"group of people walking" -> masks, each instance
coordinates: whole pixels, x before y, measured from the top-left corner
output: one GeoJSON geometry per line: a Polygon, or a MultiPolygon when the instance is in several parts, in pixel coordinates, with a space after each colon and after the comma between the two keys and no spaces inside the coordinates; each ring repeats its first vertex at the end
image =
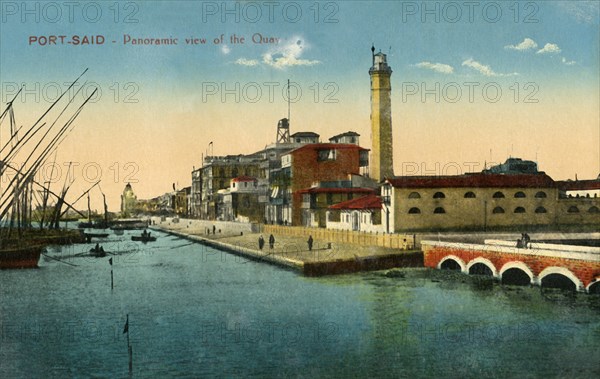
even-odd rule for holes
{"type": "MultiPolygon", "coordinates": [[[[271,233],[268,240],[269,242],[269,248],[273,250],[275,243],[275,237],[271,233]]],[[[262,250],[264,246],[265,242],[265,241],[262,235],[260,235],[258,239],[258,245],[260,250],[262,250]]],[[[309,251],[312,251],[313,243],[314,241],[311,234],[309,237],[307,241],[309,251]]]]}

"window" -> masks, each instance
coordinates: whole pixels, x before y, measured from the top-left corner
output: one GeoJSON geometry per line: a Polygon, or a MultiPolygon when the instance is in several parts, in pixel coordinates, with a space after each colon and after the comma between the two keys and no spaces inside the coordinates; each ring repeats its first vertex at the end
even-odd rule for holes
{"type": "Polygon", "coordinates": [[[598,207],[594,206],[593,206],[589,208],[588,212],[591,213],[600,213],[600,209],[598,207]]]}
{"type": "Polygon", "coordinates": [[[547,198],[547,194],[543,191],[540,191],[535,194],[535,198],[547,198]]]}
{"type": "Polygon", "coordinates": [[[464,198],[476,198],[476,196],[474,192],[470,191],[464,194],[464,198]]]}
{"type": "Polygon", "coordinates": [[[238,176],[238,168],[233,168],[232,173],[232,177],[234,177],[234,178],[238,176]]]}
{"type": "Polygon", "coordinates": [[[501,214],[505,213],[504,209],[501,207],[498,206],[494,208],[492,212],[494,214],[501,214]]]}
{"type": "Polygon", "coordinates": [[[224,177],[225,176],[225,172],[224,168],[220,168],[219,171],[219,175],[220,177],[224,177]]]}
{"type": "Polygon", "coordinates": [[[525,208],[521,207],[516,207],[514,211],[514,213],[526,213],[525,208]]]}
{"type": "Polygon", "coordinates": [[[421,198],[421,195],[417,192],[411,192],[408,196],[409,199],[417,199],[421,198]]]}
{"type": "Polygon", "coordinates": [[[442,192],[436,192],[433,196],[434,199],[445,198],[445,194],[442,192]]]}
{"type": "Polygon", "coordinates": [[[547,213],[547,210],[542,206],[540,206],[535,209],[535,213],[547,213]]]}
{"type": "Polygon", "coordinates": [[[414,208],[410,208],[408,212],[410,214],[420,214],[421,212],[419,208],[413,207],[414,208]]]}
{"type": "Polygon", "coordinates": [[[520,191],[519,191],[515,193],[514,197],[517,198],[525,198],[526,196],[524,192],[520,191]]]}
{"type": "Polygon", "coordinates": [[[322,161],[335,160],[336,158],[335,149],[324,149],[322,150],[318,150],[318,161],[322,161]]]}
{"type": "Polygon", "coordinates": [[[327,193],[326,195],[326,199],[327,205],[332,205],[333,203],[333,194],[331,193],[327,193]]]}
{"type": "Polygon", "coordinates": [[[435,208],[433,213],[436,214],[442,214],[446,213],[445,209],[442,207],[439,207],[435,208]]]}
{"type": "Polygon", "coordinates": [[[505,196],[502,192],[498,191],[493,194],[493,198],[505,198],[505,196]]]}
{"type": "Polygon", "coordinates": [[[567,212],[570,213],[579,213],[579,210],[577,206],[572,206],[568,208],[567,212]]]}

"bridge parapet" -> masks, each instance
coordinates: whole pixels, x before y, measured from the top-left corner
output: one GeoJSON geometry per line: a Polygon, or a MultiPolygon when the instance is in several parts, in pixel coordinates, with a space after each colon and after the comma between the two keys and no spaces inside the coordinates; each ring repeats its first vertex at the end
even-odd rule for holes
{"type": "MultiPolygon", "coordinates": [[[[582,246],[575,245],[555,244],[546,243],[530,242],[526,250],[543,251],[545,250],[550,251],[556,251],[568,253],[569,256],[578,257],[585,259],[594,259],[592,255],[597,255],[600,259],[600,247],[582,246]],[[589,258],[586,254],[592,254],[589,258]]],[[[490,239],[483,241],[485,245],[516,247],[516,242],[511,241],[490,239]]]]}

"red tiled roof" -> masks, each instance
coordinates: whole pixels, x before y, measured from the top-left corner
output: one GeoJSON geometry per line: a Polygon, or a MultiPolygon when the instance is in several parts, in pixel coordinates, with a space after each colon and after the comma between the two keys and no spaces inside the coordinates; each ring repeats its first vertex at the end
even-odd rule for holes
{"type": "Polygon", "coordinates": [[[237,182],[253,182],[257,180],[256,178],[248,176],[239,176],[237,177],[232,179],[232,181],[237,182]]]}
{"type": "Polygon", "coordinates": [[[375,190],[370,188],[351,188],[333,187],[329,188],[325,187],[319,187],[315,188],[311,188],[303,189],[296,192],[301,194],[310,193],[361,193],[368,194],[375,193],[375,190]]]}
{"type": "Polygon", "coordinates": [[[311,150],[334,149],[355,149],[363,151],[367,151],[370,150],[359,146],[355,144],[348,144],[326,143],[316,143],[314,144],[307,144],[291,151],[292,154],[298,151],[305,150],[311,150]]]}
{"type": "Polygon", "coordinates": [[[468,174],[456,176],[427,176],[397,177],[386,181],[396,188],[440,188],[463,187],[483,187],[516,188],[552,188],[556,187],[556,182],[546,174],[490,174],[479,173],[475,174],[468,174]]]}
{"type": "Polygon", "coordinates": [[[368,195],[358,198],[349,200],[330,206],[329,209],[382,209],[382,202],[381,197],[374,195],[368,195]]]}
{"type": "Polygon", "coordinates": [[[600,179],[596,179],[592,180],[578,180],[574,181],[570,180],[564,181],[557,181],[556,183],[558,188],[564,190],[595,190],[600,189],[600,179]]]}

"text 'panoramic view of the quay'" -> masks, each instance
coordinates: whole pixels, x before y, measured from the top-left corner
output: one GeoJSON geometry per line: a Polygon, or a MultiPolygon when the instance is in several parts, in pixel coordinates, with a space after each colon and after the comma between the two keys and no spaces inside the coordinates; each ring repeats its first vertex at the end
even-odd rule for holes
{"type": "MultiPolygon", "coordinates": [[[[490,102],[488,89],[529,75],[507,67],[495,70],[461,53],[437,54],[439,63],[418,58],[427,48],[417,42],[402,49],[390,34],[368,34],[346,45],[350,55],[332,60],[302,57],[313,47],[302,37],[259,31],[246,19],[265,6],[255,2],[203,2],[147,3],[123,2],[105,10],[115,21],[140,18],[122,29],[131,42],[120,46],[118,34],[91,38],[83,49],[100,49],[125,66],[132,60],[141,66],[122,68],[154,79],[136,82],[137,90],[147,84],[156,101],[121,103],[123,86],[89,89],[95,75],[106,75],[106,68],[70,55],[69,80],[48,103],[44,89],[39,97],[30,85],[3,82],[20,71],[1,68],[0,159],[0,378],[143,377],[461,378],[498,377],[591,378],[600,376],[600,173],[597,165],[569,177],[561,173],[561,159],[571,162],[599,155],[600,151],[554,151],[538,161],[537,150],[561,145],[547,139],[552,128],[570,128],[543,112],[565,112],[561,105],[522,104],[513,98],[490,102]],[[304,88],[313,103],[290,100],[302,92],[295,77],[316,75],[315,66],[333,75],[347,71],[348,88],[340,85],[328,95],[347,100],[350,105],[320,104],[322,91],[334,82],[304,88]],[[178,38],[176,25],[170,35],[157,21],[158,14],[173,22],[169,11],[188,14],[197,8],[216,38],[178,38]],[[188,45],[215,44],[219,70],[202,60],[195,69],[188,54],[177,57],[185,39],[188,45]],[[232,86],[206,77],[240,69],[271,81],[232,86]],[[260,104],[248,95],[247,88],[274,87],[277,74],[285,100],[260,104]],[[462,89],[484,87],[485,104],[456,105],[462,89]],[[462,84],[426,85],[425,73],[463,76],[462,84]],[[481,165],[465,157],[478,148],[482,137],[490,154],[481,165]],[[500,133],[505,108],[525,121],[500,133]],[[232,120],[241,124],[256,122],[270,125],[263,130],[231,126],[232,120]],[[256,45],[267,45],[259,60],[248,58],[256,45]],[[528,123],[539,138],[521,141],[528,123]],[[168,104],[174,104],[174,118],[162,125],[168,104]],[[488,84],[469,82],[471,71],[486,78],[488,84]],[[458,114],[478,121],[453,121],[447,117],[458,114]],[[460,124],[489,123],[478,131],[460,124]],[[325,125],[313,121],[313,108],[317,119],[339,120],[325,125]],[[116,162],[102,173],[98,162],[116,162]],[[461,164],[441,156],[465,156],[461,164]],[[434,167],[419,163],[440,156],[434,167]],[[98,156],[92,165],[77,157],[98,156]],[[520,144],[523,154],[515,154],[512,143],[520,144]],[[188,70],[206,72],[186,78],[188,70]],[[222,26],[240,29],[221,34],[222,26]],[[136,153],[140,161],[120,157],[136,153]],[[380,39],[395,46],[379,48],[380,39]],[[90,180],[90,167],[100,172],[90,180]],[[193,149],[195,157],[181,158],[193,149]],[[73,67],[85,67],[73,76],[73,67]]],[[[258,20],[275,29],[297,25],[289,21],[291,4],[312,17],[297,20],[318,47],[321,36],[306,25],[345,16],[357,21],[362,9],[385,20],[403,20],[399,31],[423,27],[430,35],[462,33],[475,23],[486,50],[491,38],[498,45],[496,55],[522,54],[504,61],[516,64],[535,58],[541,73],[553,64],[564,70],[583,67],[586,58],[548,41],[530,29],[508,28],[522,17],[497,4],[512,18],[491,23],[486,10],[481,20],[448,22],[447,2],[407,2],[340,5],[336,2],[282,3],[285,17],[278,21],[258,20]]],[[[41,24],[50,16],[43,2],[19,3],[2,1],[2,34],[15,22],[21,28],[38,8],[41,24]]],[[[587,33],[598,19],[598,4],[580,2],[593,11],[591,21],[569,4],[545,5],[538,17],[570,14],[578,20],[569,33],[587,33]]],[[[37,56],[38,48],[67,52],[76,47],[39,45],[58,38],[29,35],[29,52],[17,56],[24,60],[37,56]]],[[[572,130],[593,130],[584,114],[573,123],[572,130]]],[[[2,45],[2,66],[15,65],[2,45]]],[[[381,27],[365,15],[365,27],[381,27]]],[[[598,67],[598,48],[588,66],[598,67]]],[[[337,44],[327,56],[343,54],[337,44]]],[[[599,138],[596,131],[577,140],[599,138]]],[[[598,84],[597,72],[587,81],[598,84]]]]}

